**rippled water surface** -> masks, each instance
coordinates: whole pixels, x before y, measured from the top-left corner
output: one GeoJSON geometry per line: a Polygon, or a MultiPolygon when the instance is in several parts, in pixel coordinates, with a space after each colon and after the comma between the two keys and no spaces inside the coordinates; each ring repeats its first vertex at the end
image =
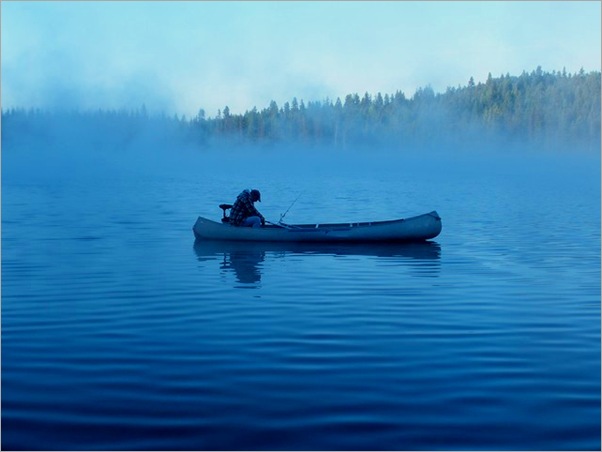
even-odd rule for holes
{"type": "Polygon", "coordinates": [[[600,158],[556,156],[475,157],[361,158],[351,161],[342,155],[316,161],[299,156],[203,157],[162,165],[146,160],[116,166],[101,158],[82,166],[83,160],[22,159],[2,154],[2,449],[286,450],[561,449],[600,449],[600,158]],[[191,228],[198,215],[220,218],[219,202],[230,202],[245,187],[261,188],[263,201],[258,207],[273,222],[299,197],[284,219],[292,223],[393,219],[437,210],[443,219],[442,235],[427,243],[404,245],[238,245],[230,243],[195,243],[191,228]]]}

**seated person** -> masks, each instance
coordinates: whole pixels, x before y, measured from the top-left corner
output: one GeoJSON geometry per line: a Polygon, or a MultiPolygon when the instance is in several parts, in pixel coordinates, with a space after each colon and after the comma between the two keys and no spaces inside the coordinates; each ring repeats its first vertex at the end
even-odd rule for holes
{"type": "Polygon", "coordinates": [[[261,195],[259,191],[255,189],[251,190],[246,189],[238,195],[238,196],[232,207],[230,214],[230,224],[235,226],[252,227],[259,227],[265,224],[265,219],[261,213],[254,207],[254,202],[258,201],[261,202],[261,195]]]}

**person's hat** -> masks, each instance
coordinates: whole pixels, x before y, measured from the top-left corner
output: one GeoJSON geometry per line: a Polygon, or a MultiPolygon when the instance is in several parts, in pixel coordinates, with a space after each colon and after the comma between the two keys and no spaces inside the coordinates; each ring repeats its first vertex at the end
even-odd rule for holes
{"type": "Polygon", "coordinates": [[[259,190],[255,189],[254,189],[252,190],[251,191],[251,195],[253,195],[260,203],[261,201],[261,194],[259,190]]]}

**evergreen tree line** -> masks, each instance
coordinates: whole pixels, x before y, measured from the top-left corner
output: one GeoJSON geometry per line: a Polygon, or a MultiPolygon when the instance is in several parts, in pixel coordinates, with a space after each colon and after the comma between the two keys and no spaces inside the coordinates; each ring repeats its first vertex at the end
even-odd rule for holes
{"type": "Polygon", "coordinates": [[[207,118],[203,110],[194,118],[149,115],[144,107],[136,111],[119,111],[75,112],[59,114],[39,111],[10,110],[2,113],[3,144],[26,139],[22,134],[41,138],[60,127],[71,127],[80,132],[71,139],[81,140],[88,136],[103,137],[114,146],[142,139],[156,140],[159,132],[165,141],[191,144],[204,148],[214,146],[255,144],[264,145],[300,144],[332,147],[340,149],[362,146],[384,145],[400,149],[452,146],[488,147],[487,140],[498,145],[516,145],[550,147],[600,149],[601,73],[597,72],[569,74],[562,72],[545,72],[539,67],[534,71],[517,76],[503,75],[498,78],[489,76],[486,82],[476,84],[472,78],[465,87],[448,88],[446,92],[437,94],[429,87],[419,89],[410,99],[400,91],[390,94],[349,94],[343,99],[304,102],[295,98],[280,107],[273,101],[261,111],[256,108],[234,115],[227,106],[213,118],[207,118]]]}

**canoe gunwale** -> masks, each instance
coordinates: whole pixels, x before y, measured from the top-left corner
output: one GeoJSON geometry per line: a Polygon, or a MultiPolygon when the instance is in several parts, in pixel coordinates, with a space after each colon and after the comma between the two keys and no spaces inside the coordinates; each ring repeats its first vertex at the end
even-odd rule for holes
{"type": "Polygon", "coordinates": [[[433,217],[437,220],[441,219],[436,211],[435,211],[407,219],[406,218],[387,220],[370,221],[360,222],[336,223],[328,223],[320,224],[322,223],[308,224],[289,224],[282,223],[272,226],[277,228],[280,227],[296,229],[318,229],[322,228],[334,230],[336,229],[345,230],[356,227],[377,226],[382,226],[396,223],[400,223],[418,218],[422,216],[429,215],[433,217]]]}

